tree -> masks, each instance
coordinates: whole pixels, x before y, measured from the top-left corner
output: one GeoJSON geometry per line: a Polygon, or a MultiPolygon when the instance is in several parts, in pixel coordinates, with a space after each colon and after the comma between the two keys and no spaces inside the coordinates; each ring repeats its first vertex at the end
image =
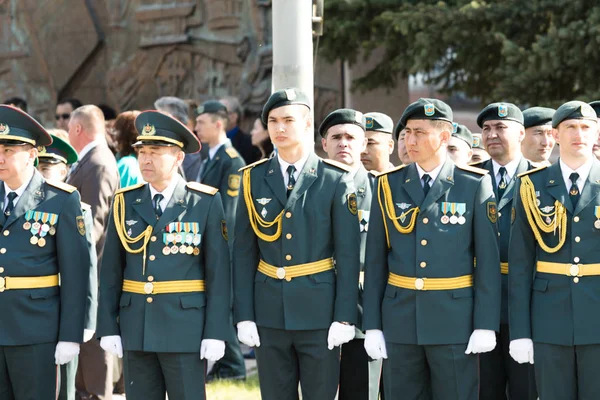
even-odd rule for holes
{"type": "Polygon", "coordinates": [[[370,72],[354,82],[354,89],[362,91],[382,87],[392,87],[398,78],[420,73],[424,74],[427,83],[435,85],[443,94],[462,92],[483,102],[508,101],[523,105],[537,105],[556,106],[573,99],[588,101],[600,99],[600,6],[590,0],[500,0],[496,1],[466,0],[325,0],[325,27],[320,54],[330,60],[343,59],[353,64],[368,58],[373,49],[382,48],[385,54],[370,72]]]}

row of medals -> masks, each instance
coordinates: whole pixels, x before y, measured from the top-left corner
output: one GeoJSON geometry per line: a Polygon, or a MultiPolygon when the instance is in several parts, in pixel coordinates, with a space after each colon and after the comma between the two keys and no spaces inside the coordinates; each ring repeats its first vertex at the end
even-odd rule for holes
{"type": "Polygon", "coordinates": [[[188,233],[184,235],[183,233],[165,233],[164,238],[166,245],[162,251],[164,255],[177,254],[185,254],[197,256],[200,252],[200,249],[196,246],[200,244],[201,234],[196,234],[188,233]],[[185,235],[185,242],[189,245],[183,244],[184,237],[185,235]],[[173,242],[174,243],[171,247],[167,244],[173,242]],[[182,243],[180,246],[175,243],[182,243]]]}
{"type": "Polygon", "coordinates": [[[441,218],[441,222],[444,224],[449,224],[447,223],[454,224],[458,224],[462,225],[466,223],[466,218],[462,215],[457,217],[456,215],[453,215],[449,217],[447,215],[443,215],[441,218]]]}
{"type": "Polygon", "coordinates": [[[46,239],[43,237],[47,234],[54,235],[56,234],[56,228],[46,223],[41,224],[37,222],[32,223],[28,221],[23,224],[23,229],[30,231],[33,235],[30,239],[30,243],[33,245],[37,245],[40,247],[44,247],[46,244],[46,239]],[[37,233],[40,233],[40,238],[36,237],[37,233]]]}

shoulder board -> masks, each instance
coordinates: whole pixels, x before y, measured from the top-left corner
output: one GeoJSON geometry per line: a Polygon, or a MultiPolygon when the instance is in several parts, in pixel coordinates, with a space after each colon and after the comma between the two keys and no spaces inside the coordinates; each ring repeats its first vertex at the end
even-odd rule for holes
{"type": "Polygon", "coordinates": [[[481,168],[483,164],[483,162],[474,162],[476,163],[472,163],[468,164],[468,166],[477,168],[481,168]]]}
{"type": "Polygon", "coordinates": [[[379,176],[387,174],[393,172],[403,169],[403,168],[407,166],[403,164],[404,165],[402,165],[389,169],[377,174],[376,176],[379,176]]]}
{"type": "Polygon", "coordinates": [[[81,206],[81,209],[84,210],[91,210],[91,205],[88,204],[84,202],[80,202],[81,206]]]}
{"type": "Polygon", "coordinates": [[[468,165],[461,165],[463,166],[456,165],[456,167],[462,170],[463,170],[475,173],[481,175],[485,175],[489,173],[489,171],[485,169],[475,167],[468,165]]]}
{"type": "Polygon", "coordinates": [[[541,167],[535,168],[524,172],[519,174],[518,173],[518,177],[520,177],[536,172],[540,171],[546,168],[547,168],[547,166],[543,166],[541,167]]]}
{"type": "Polygon", "coordinates": [[[270,159],[265,158],[260,160],[245,166],[239,169],[238,172],[240,172],[244,170],[249,168],[253,168],[253,167],[263,163],[269,160],[270,159]]]}
{"type": "Polygon", "coordinates": [[[77,190],[76,187],[65,183],[61,181],[52,180],[48,180],[46,181],[49,185],[69,193],[71,193],[77,190]]]}
{"type": "Polygon", "coordinates": [[[375,177],[379,176],[381,174],[378,171],[372,170],[368,172],[370,173],[369,174],[375,177]]]}
{"type": "Polygon", "coordinates": [[[225,149],[225,151],[230,157],[231,158],[235,158],[239,157],[239,155],[237,151],[233,147],[229,147],[225,149]]]}
{"type": "Polygon", "coordinates": [[[146,184],[144,183],[140,183],[134,185],[128,186],[124,188],[119,189],[114,193],[117,194],[122,193],[140,188],[144,186],[146,184]]]}
{"type": "Polygon", "coordinates": [[[196,182],[187,182],[186,187],[193,190],[211,195],[215,195],[218,191],[218,189],[211,186],[206,185],[196,182]]]}
{"type": "Polygon", "coordinates": [[[347,172],[352,172],[352,169],[347,165],[337,161],[329,159],[323,159],[324,162],[331,165],[341,169],[347,172]]]}

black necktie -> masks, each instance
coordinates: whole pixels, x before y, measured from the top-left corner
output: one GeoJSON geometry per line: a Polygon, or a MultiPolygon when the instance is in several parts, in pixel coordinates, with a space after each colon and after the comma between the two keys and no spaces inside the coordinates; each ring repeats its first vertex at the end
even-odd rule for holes
{"type": "Polygon", "coordinates": [[[431,179],[430,175],[426,174],[424,174],[421,179],[422,179],[423,185],[423,190],[426,197],[430,189],[430,187],[429,183],[431,179]]]}
{"type": "Polygon", "coordinates": [[[508,183],[506,177],[507,172],[505,167],[501,167],[499,168],[500,180],[498,186],[498,200],[502,199],[504,193],[508,185],[508,183]]]}
{"type": "Polygon", "coordinates": [[[17,196],[17,193],[15,192],[11,192],[7,195],[8,201],[8,203],[5,209],[4,214],[7,219],[11,214],[14,208],[14,200],[17,196]]]}
{"type": "Polygon", "coordinates": [[[570,179],[572,183],[572,185],[569,191],[569,196],[570,196],[573,207],[574,208],[576,208],[580,195],[579,189],[576,183],[579,178],[579,174],[575,172],[570,174],[570,179]]]}
{"type": "Polygon", "coordinates": [[[162,217],[163,212],[160,206],[160,202],[162,201],[164,197],[162,194],[158,193],[156,194],[155,194],[153,198],[154,206],[154,210],[157,217],[157,220],[161,215],[162,217]]]}
{"type": "Polygon", "coordinates": [[[288,177],[287,194],[288,198],[290,194],[291,193],[296,183],[296,181],[294,177],[294,173],[296,169],[294,165],[289,165],[287,169],[288,177]]]}

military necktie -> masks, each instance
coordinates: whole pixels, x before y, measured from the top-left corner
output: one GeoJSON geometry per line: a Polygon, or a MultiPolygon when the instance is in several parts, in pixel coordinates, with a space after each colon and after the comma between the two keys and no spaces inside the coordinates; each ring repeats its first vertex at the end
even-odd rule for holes
{"type": "Polygon", "coordinates": [[[288,198],[293,189],[296,183],[294,176],[296,169],[294,165],[289,165],[287,169],[288,177],[287,194],[288,198]]]}
{"type": "Polygon", "coordinates": [[[161,215],[162,217],[163,212],[160,206],[160,202],[162,201],[164,197],[162,194],[158,193],[156,194],[155,194],[153,198],[154,206],[154,210],[157,217],[157,220],[161,215]]]}
{"type": "Polygon", "coordinates": [[[579,178],[579,174],[575,172],[571,173],[569,179],[571,180],[572,184],[572,185],[569,191],[569,196],[570,196],[573,207],[574,208],[576,208],[580,195],[579,189],[576,183],[579,178]]]}
{"type": "Polygon", "coordinates": [[[502,198],[505,191],[508,185],[507,178],[507,172],[505,167],[501,167],[499,168],[500,180],[498,186],[498,201],[502,198]]]}
{"type": "Polygon", "coordinates": [[[4,214],[7,219],[11,214],[15,206],[13,200],[17,197],[17,193],[15,192],[11,192],[7,195],[8,201],[8,203],[5,209],[4,214]]]}
{"type": "Polygon", "coordinates": [[[422,179],[423,185],[423,190],[426,197],[430,189],[430,185],[429,183],[431,179],[430,175],[426,174],[424,174],[421,179],[422,179]]]}

